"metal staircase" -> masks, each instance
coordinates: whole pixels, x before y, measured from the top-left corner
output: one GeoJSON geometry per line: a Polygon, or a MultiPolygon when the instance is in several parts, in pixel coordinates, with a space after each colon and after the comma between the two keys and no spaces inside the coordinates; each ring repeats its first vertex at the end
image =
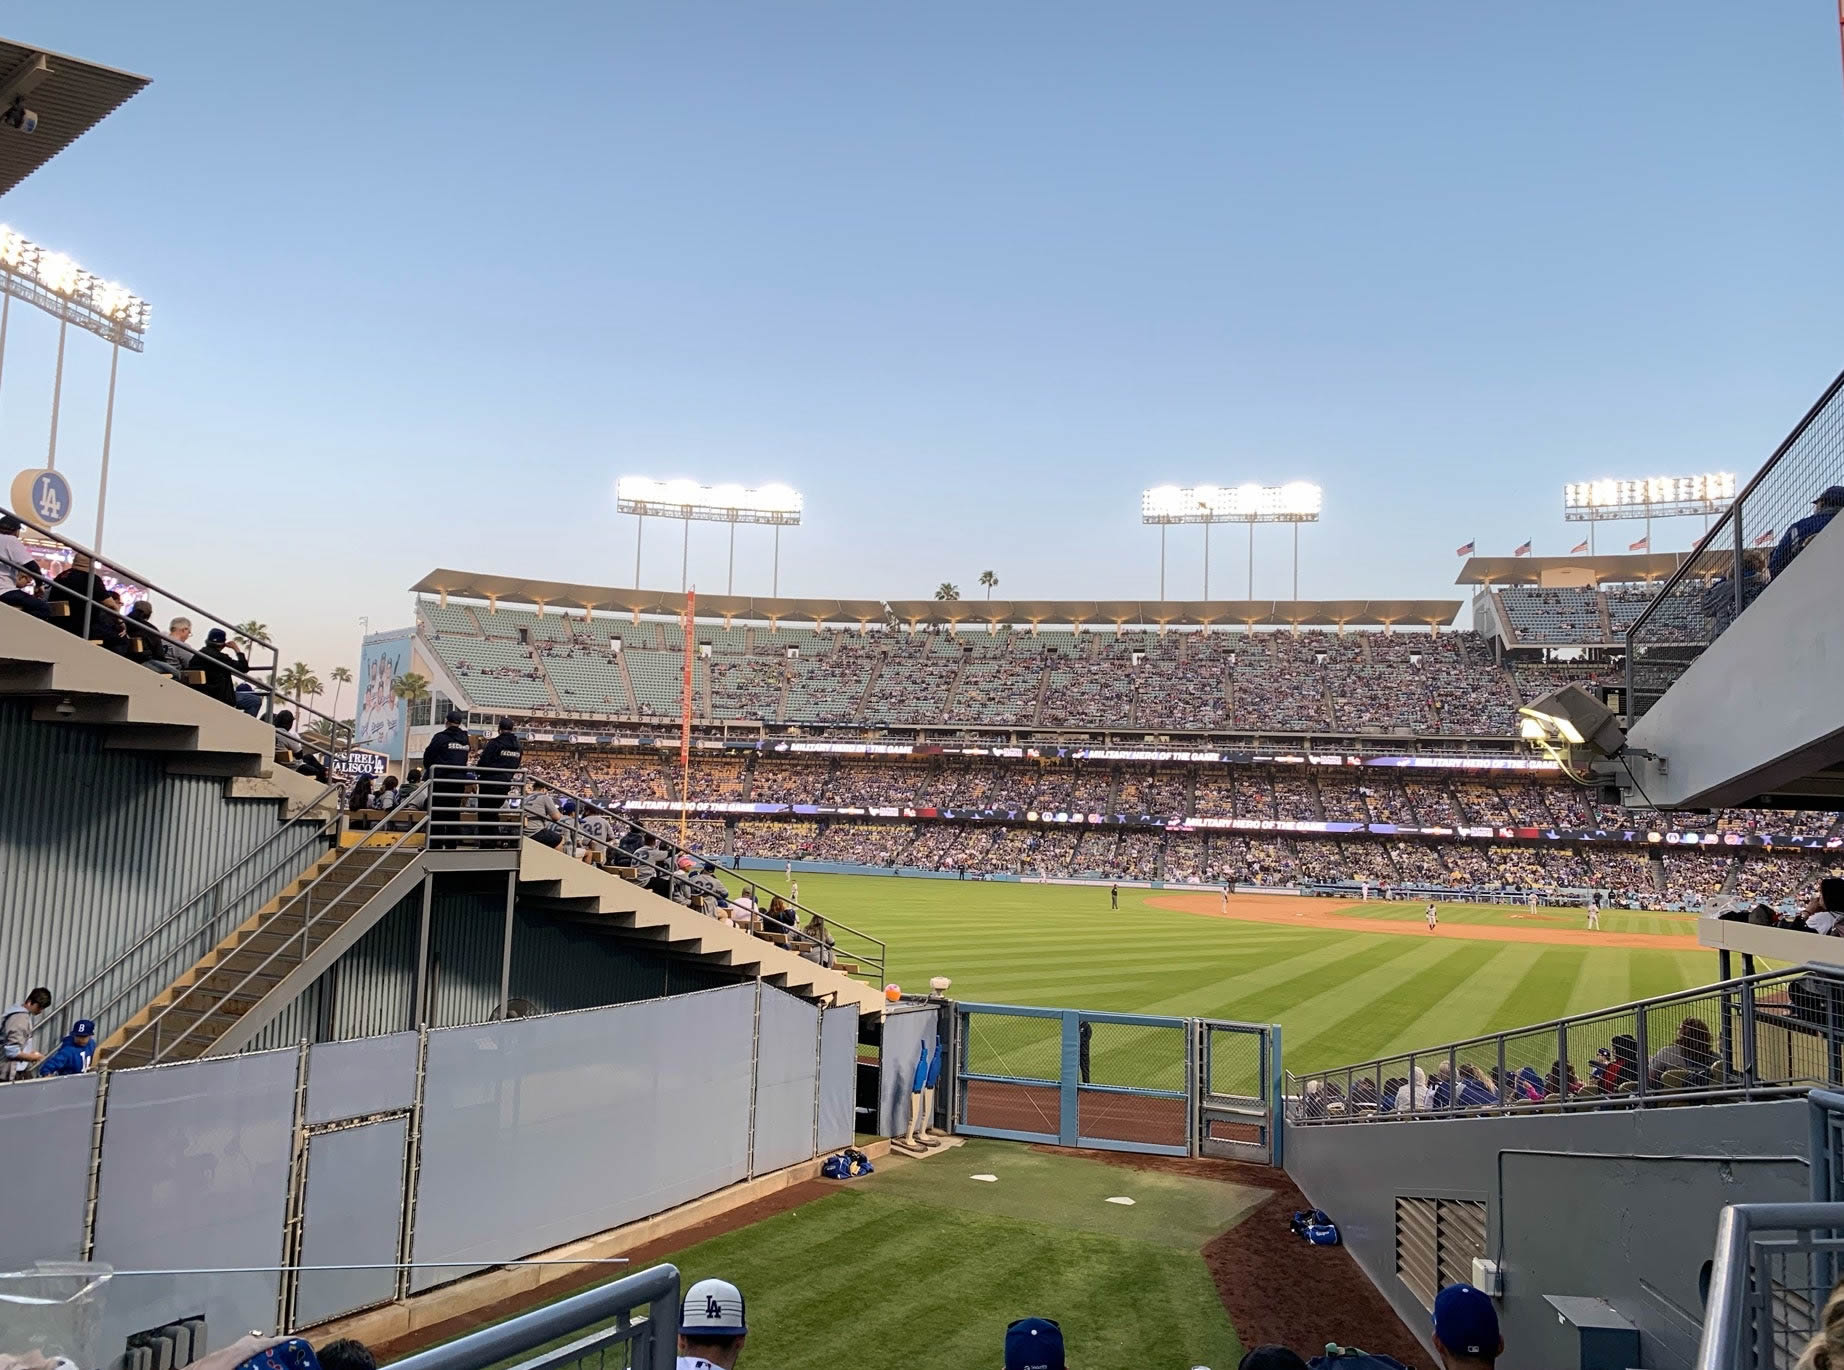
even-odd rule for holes
{"type": "Polygon", "coordinates": [[[100,1053],[111,1067],[132,1067],[234,1052],[245,1046],[422,879],[427,814],[405,814],[401,807],[395,812],[413,820],[404,830],[323,855],[286,889],[226,935],[104,1040],[100,1053]]]}

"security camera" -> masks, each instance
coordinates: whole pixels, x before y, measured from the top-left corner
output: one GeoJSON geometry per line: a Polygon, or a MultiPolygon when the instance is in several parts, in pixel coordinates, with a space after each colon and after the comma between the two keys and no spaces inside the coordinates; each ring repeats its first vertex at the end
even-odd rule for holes
{"type": "Polygon", "coordinates": [[[15,95],[11,103],[4,111],[0,111],[0,122],[17,131],[28,134],[36,132],[39,121],[38,114],[25,106],[23,95],[15,95]]]}
{"type": "Polygon", "coordinates": [[[58,702],[54,709],[55,714],[59,717],[66,718],[73,716],[76,712],[73,702],[68,696],[58,702]]]}

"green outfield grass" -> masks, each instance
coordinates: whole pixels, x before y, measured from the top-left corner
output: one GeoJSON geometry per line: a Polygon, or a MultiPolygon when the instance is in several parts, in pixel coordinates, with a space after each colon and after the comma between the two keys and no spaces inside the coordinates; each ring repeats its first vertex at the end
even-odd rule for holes
{"type": "Polygon", "coordinates": [[[923,1370],[954,1370],[1000,1364],[1006,1323],[1021,1316],[1050,1316],[1062,1325],[1073,1366],[1234,1366],[1242,1352],[1199,1252],[1266,1195],[1215,1181],[1127,1170],[1083,1158],[1043,1155],[1013,1144],[975,1141],[928,1161],[885,1162],[878,1174],[810,1204],[670,1255],[687,1284],[715,1275],[737,1283],[746,1296],[751,1328],[744,1364],[808,1370],[883,1361],[923,1370]],[[1108,1204],[1108,1196],[1132,1197],[1133,1208],[1108,1204]],[[997,1175],[996,1184],[971,1181],[975,1172],[997,1175]]]}
{"type": "MultiPolygon", "coordinates": [[[[1040,1005],[1279,1022],[1284,1026],[1287,1063],[1296,1072],[1342,1064],[1708,983],[1716,978],[1716,956],[1691,941],[1692,920],[1673,915],[1603,913],[1605,932],[1682,932],[1684,949],[1556,946],[1334,931],[1232,921],[1153,907],[1158,891],[1122,889],[1120,911],[1110,912],[1106,888],[811,874],[799,878],[802,902],[890,943],[890,977],[907,989],[924,990],[930,975],[951,976],[954,997],[1040,1005]]],[[[1443,905],[1442,921],[1496,923],[1511,927],[1580,927],[1579,916],[1566,909],[1540,910],[1564,923],[1529,921],[1527,908],[1443,905]]],[[[1346,911],[1381,920],[1420,920],[1424,904],[1378,903],[1346,911]]],[[[779,872],[759,872],[765,890],[786,885],[779,872]]],[[[1306,910],[1328,911],[1319,901],[1307,901],[1306,910]]]]}

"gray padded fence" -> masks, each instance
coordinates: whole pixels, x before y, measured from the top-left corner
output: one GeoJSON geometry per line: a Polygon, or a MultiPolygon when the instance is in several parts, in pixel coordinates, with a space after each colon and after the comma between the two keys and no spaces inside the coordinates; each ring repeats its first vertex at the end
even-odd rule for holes
{"type": "MultiPolygon", "coordinates": [[[[745,984],[675,998],[429,1033],[413,1261],[491,1264],[648,1216],[746,1177],[756,988],[745,984]]],[[[466,1269],[416,1270],[413,1291],[465,1276],[466,1269]]]]}
{"type": "Polygon", "coordinates": [[[36,1260],[73,1261],[82,1259],[95,1103],[99,1081],[94,1074],[20,1082],[0,1089],[0,1157],[32,1157],[29,1167],[8,1162],[11,1181],[0,1186],[0,1270],[29,1268],[36,1260]]]}
{"type": "Polygon", "coordinates": [[[0,1147],[24,1182],[0,1188],[0,1269],[87,1258],[114,1266],[99,1343],[119,1354],[129,1334],[197,1317],[216,1333],[304,1328],[650,1216],[747,1178],[756,1174],[809,1160],[820,1137],[831,1147],[851,1139],[858,1011],[828,1011],[768,986],[745,982],[681,996],[540,1017],[0,1086],[0,1147]],[[410,1262],[434,1267],[398,1273],[406,1237],[410,1262]]]}
{"type": "Polygon", "coordinates": [[[926,1040],[932,1053],[939,1031],[939,1010],[934,1007],[916,1007],[886,1013],[881,1055],[878,1129],[883,1136],[901,1136],[910,1122],[911,1086],[920,1051],[926,1040]]]}
{"type": "Polygon", "coordinates": [[[419,1050],[418,1033],[408,1032],[381,1037],[314,1044],[309,1050],[305,1122],[313,1125],[410,1108],[414,1100],[419,1050]]]}
{"type": "Polygon", "coordinates": [[[780,1169],[810,1158],[814,1153],[814,1125],[819,1053],[819,1008],[773,987],[763,986],[761,998],[754,1131],[753,1172],[760,1173],[780,1169]]]}
{"type": "Polygon", "coordinates": [[[855,1133],[856,1065],[859,1012],[855,1005],[825,1009],[822,1015],[816,1137],[818,1151],[822,1154],[850,1146],[855,1133]]]}
{"type": "MultiPolygon", "coordinates": [[[[405,1156],[408,1143],[409,1118],[399,1117],[308,1137],[300,1266],[391,1266],[397,1259],[401,1223],[405,1156]]],[[[398,1283],[395,1269],[348,1269],[338,1270],[303,1269],[298,1278],[294,1321],[299,1325],[311,1325],[392,1299],[398,1283]]]]}
{"type": "Polygon", "coordinates": [[[133,1332],[201,1315],[209,1328],[273,1328],[278,1314],[284,1226],[290,1186],[299,1051],[277,1051],[117,1072],[109,1078],[94,1237],[94,1259],[123,1270],[268,1267],[267,1272],[197,1278],[181,1276],[125,1276],[111,1281],[103,1314],[103,1345],[119,1345],[133,1332]]]}

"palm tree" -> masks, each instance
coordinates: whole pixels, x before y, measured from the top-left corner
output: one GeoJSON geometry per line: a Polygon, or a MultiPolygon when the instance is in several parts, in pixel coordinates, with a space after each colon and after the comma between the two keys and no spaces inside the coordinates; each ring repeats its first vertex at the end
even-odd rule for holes
{"type": "Polygon", "coordinates": [[[305,662],[297,662],[277,672],[274,683],[279,694],[297,698],[302,692],[302,684],[311,674],[311,670],[305,662]]]}
{"type": "MultiPolygon", "coordinates": [[[[408,672],[394,678],[390,686],[393,697],[403,701],[411,708],[430,697],[430,687],[427,678],[418,673],[408,672]]],[[[406,767],[409,731],[407,725],[404,730],[404,753],[403,760],[406,767]]]]}
{"type": "Polygon", "coordinates": [[[934,598],[939,601],[958,601],[960,597],[960,592],[957,586],[948,582],[943,582],[936,589],[934,598]]]}
{"type": "Polygon", "coordinates": [[[995,572],[991,570],[985,570],[980,575],[979,582],[987,591],[987,598],[990,602],[992,591],[1000,583],[995,572]]]}
{"type": "Polygon", "coordinates": [[[259,643],[265,646],[273,645],[268,640],[269,629],[267,625],[253,619],[236,625],[233,630],[236,635],[236,640],[247,649],[253,643],[259,643]]]}
{"type": "Polygon", "coordinates": [[[333,667],[330,673],[330,679],[335,683],[335,695],[332,709],[332,713],[337,717],[340,692],[344,684],[351,683],[353,676],[351,670],[343,665],[333,667]]]}

